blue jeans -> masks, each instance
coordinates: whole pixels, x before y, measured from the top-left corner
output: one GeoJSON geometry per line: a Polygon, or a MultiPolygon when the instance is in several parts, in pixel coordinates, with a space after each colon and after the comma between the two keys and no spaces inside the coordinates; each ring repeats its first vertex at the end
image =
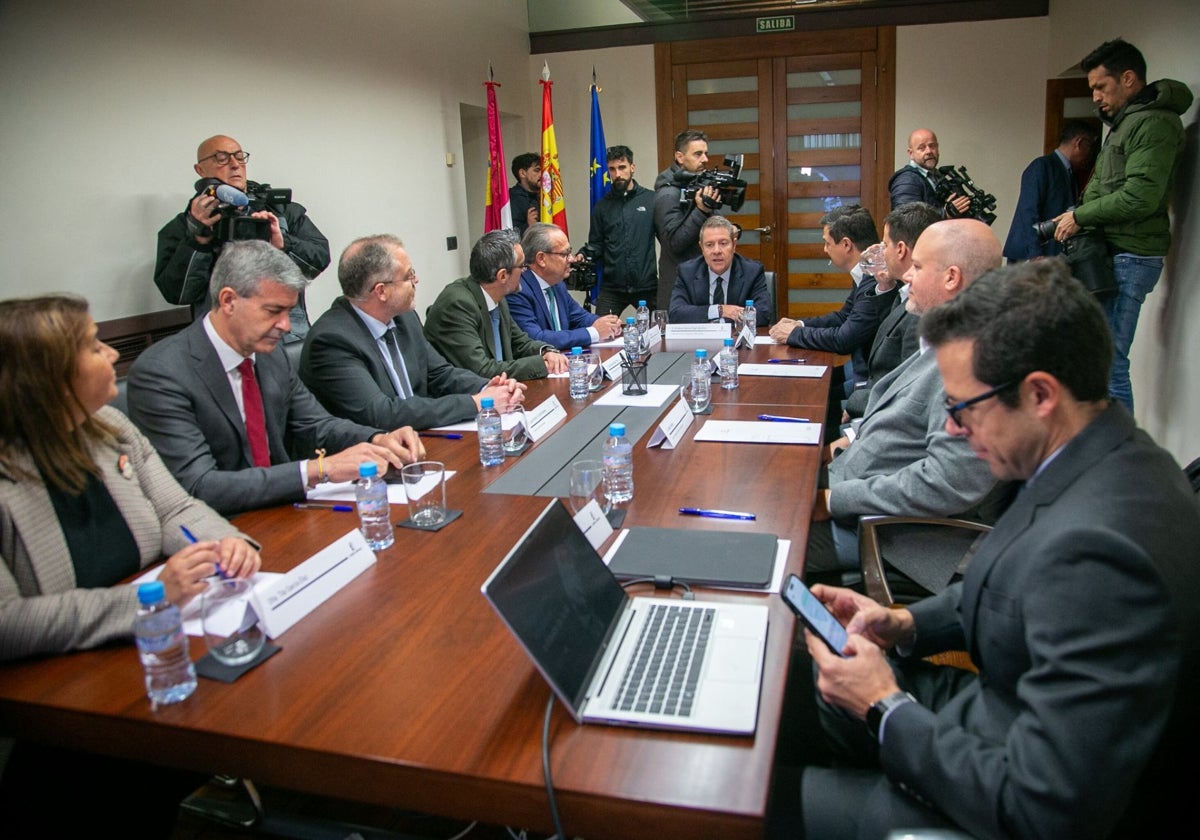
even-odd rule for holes
{"type": "Polygon", "coordinates": [[[1141,307],[1146,297],[1154,288],[1159,278],[1163,265],[1163,258],[1142,256],[1126,253],[1119,253],[1113,257],[1114,274],[1118,288],[1116,295],[1103,302],[1103,307],[1111,328],[1114,344],[1114,354],[1110,382],[1110,395],[1124,404],[1132,415],[1134,410],[1134,402],[1129,373],[1129,352],[1134,338],[1141,307]]]}

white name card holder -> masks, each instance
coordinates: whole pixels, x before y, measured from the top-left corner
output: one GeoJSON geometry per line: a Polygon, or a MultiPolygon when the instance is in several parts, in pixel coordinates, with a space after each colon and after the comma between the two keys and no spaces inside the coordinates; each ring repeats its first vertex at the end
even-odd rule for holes
{"type": "Polygon", "coordinates": [[[529,438],[535,442],[551,429],[566,418],[566,411],[556,396],[552,395],[534,408],[526,411],[527,419],[529,424],[528,433],[529,438]]]}
{"type": "Polygon", "coordinates": [[[659,446],[663,449],[673,449],[680,441],[696,417],[682,399],[676,403],[659,424],[647,444],[647,448],[659,446]]]}
{"type": "Polygon", "coordinates": [[[720,340],[732,336],[732,325],[724,322],[717,323],[687,324],[667,324],[666,336],[668,340],[720,340]]]}

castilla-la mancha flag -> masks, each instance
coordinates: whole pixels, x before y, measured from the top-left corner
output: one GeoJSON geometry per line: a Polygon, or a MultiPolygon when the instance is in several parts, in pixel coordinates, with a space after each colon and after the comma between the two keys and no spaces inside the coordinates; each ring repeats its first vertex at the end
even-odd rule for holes
{"type": "Polygon", "coordinates": [[[487,90],[487,117],[489,150],[485,204],[485,220],[484,233],[494,230],[512,228],[512,222],[504,154],[500,129],[500,122],[495,92],[495,88],[501,86],[493,81],[488,81],[483,83],[487,90]]]}
{"type": "Polygon", "coordinates": [[[543,87],[542,131],[541,138],[541,176],[539,210],[539,221],[556,224],[566,233],[567,229],[566,213],[553,119],[550,74],[548,63],[545,62],[540,83],[543,87]]]}

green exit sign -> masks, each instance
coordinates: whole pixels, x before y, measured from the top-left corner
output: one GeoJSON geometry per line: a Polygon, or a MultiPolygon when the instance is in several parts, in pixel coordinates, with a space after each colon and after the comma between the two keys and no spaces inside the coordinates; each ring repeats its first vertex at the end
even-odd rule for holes
{"type": "Polygon", "coordinates": [[[795,29],[795,17],[792,15],[780,15],[782,16],[762,17],[756,18],[756,29],[757,33],[771,33],[785,31],[791,31],[795,29]]]}

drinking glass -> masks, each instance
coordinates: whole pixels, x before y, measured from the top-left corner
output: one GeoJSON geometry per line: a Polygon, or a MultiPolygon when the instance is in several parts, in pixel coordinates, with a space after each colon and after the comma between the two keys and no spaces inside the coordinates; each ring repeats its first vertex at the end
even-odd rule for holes
{"type": "Polygon", "coordinates": [[[711,400],[711,382],[704,382],[708,387],[696,387],[696,382],[690,372],[682,375],[680,386],[680,393],[681,397],[694,414],[701,413],[707,410],[711,400]]]}
{"type": "Polygon", "coordinates": [[[573,513],[578,514],[590,501],[595,500],[603,512],[607,513],[610,507],[604,491],[603,479],[604,471],[602,462],[598,460],[582,460],[571,463],[569,483],[569,503],[573,513]]]}
{"type": "Polygon", "coordinates": [[[661,340],[666,340],[666,330],[668,323],[668,310],[664,309],[657,309],[652,312],[652,317],[653,321],[660,331],[661,340]]]}
{"type": "Polygon", "coordinates": [[[425,526],[438,525],[444,521],[447,515],[445,496],[445,466],[443,462],[433,461],[423,461],[403,466],[401,470],[403,484],[408,502],[410,519],[415,525],[425,526]]]}
{"type": "Polygon", "coordinates": [[[870,246],[861,253],[859,264],[863,273],[875,277],[877,281],[889,279],[884,253],[884,247],[881,242],[870,246]]]}
{"type": "Polygon", "coordinates": [[[584,354],[588,367],[589,375],[589,391],[594,392],[599,390],[603,387],[604,381],[604,370],[601,364],[601,358],[599,350],[587,350],[584,354]]]}
{"type": "Polygon", "coordinates": [[[265,643],[265,635],[250,604],[250,596],[253,586],[252,580],[244,578],[214,579],[201,595],[201,614],[203,635],[209,651],[218,662],[232,666],[240,665],[250,661],[258,655],[265,643]]]}
{"type": "Polygon", "coordinates": [[[506,456],[515,456],[520,454],[524,449],[529,439],[528,434],[528,423],[525,411],[520,404],[512,404],[501,414],[502,432],[502,445],[506,456]]]}

